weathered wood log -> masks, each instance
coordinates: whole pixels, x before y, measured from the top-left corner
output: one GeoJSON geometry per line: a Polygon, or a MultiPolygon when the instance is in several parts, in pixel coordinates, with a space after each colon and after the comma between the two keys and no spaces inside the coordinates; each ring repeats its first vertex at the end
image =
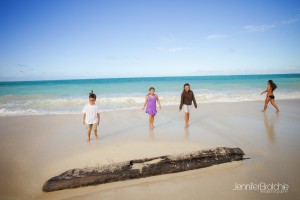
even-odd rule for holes
{"type": "Polygon", "coordinates": [[[157,157],[151,158],[141,159],[101,166],[99,167],[92,167],[80,169],[73,169],[65,172],[46,181],[42,189],[44,192],[48,192],[66,189],[82,187],[85,186],[102,184],[106,183],[152,176],[164,174],[175,173],[190,170],[207,167],[217,164],[234,161],[243,160],[243,151],[239,148],[217,147],[219,148],[203,150],[184,154],[181,154],[157,157]]]}

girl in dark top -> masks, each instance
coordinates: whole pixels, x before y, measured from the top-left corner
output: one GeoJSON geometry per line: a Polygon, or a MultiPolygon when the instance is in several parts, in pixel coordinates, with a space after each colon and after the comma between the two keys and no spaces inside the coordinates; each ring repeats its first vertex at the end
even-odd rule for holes
{"type": "Polygon", "coordinates": [[[181,111],[183,107],[185,114],[184,120],[185,118],[185,128],[188,128],[189,126],[189,120],[190,114],[189,116],[190,110],[190,106],[192,105],[192,101],[196,109],[197,107],[197,105],[194,94],[192,90],[190,90],[190,86],[187,82],[185,85],[184,83],[184,88],[182,94],[181,93],[181,98],[179,110],[180,111],[181,111]]]}
{"type": "Polygon", "coordinates": [[[279,109],[275,102],[275,97],[273,93],[273,92],[277,87],[277,85],[271,80],[268,81],[268,86],[266,90],[261,93],[262,96],[262,94],[267,92],[266,98],[265,101],[264,110],[263,108],[262,112],[265,112],[267,108],[267,106],[270,100],[271,102],[271,103],[275,108],[277,113],[278,111],[279,113],[279,109]]]}

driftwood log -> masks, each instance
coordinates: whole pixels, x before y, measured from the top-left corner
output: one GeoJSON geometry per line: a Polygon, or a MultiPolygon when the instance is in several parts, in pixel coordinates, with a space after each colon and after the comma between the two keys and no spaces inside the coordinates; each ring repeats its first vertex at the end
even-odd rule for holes
{"type": "Polygon", "coordinates": [[[66,189],[82,187],[85,186],[102,184],[106,183],[152,176],[164,174],[174,173],[212,166],[218,164],[234,161],[243,160],[243,151],[239,148],[217,147],[219,148],[198,151],[182,154],[163,156],[151,158],[140,159],[96,167],[92,167],[80,169],[73,169],[65,172],[46,181],[42,189],[44,192],[48,192],[66,189]]]}

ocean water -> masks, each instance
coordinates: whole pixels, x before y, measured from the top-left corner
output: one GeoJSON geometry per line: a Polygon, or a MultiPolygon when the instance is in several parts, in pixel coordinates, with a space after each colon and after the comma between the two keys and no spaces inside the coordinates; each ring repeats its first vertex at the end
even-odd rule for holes
{"type": "Polygon", "coordinates": [[[56,114],[76,114],[81,113],[83,107],[88,101],[88,94],[92,89],[97,96],[97,103],[100,107],[102,111],[140,109],[145,101],[145,96],[148,92],[149,87],[153,86],[160,98],[162,106],[175,105],[179,105],[180,97],[184,83],[190,83],[191,88],[194,92],[198,104],[204,103],[221,102],[260,101],[265,100],[265,95],[260,95],[261,91],[266,89],[268,80],[272,79],[278,86],[275,92],[276,100],[281,99],[300,99],[300,74],[279,74],[277,75],[246,75],[224,76],[204,76],[182,77],[164,77],[142,78],[122,78],[100,79],[70,80],[33,81],[15,82],[0,82],[0,116],[19,115],[56,114]]]}

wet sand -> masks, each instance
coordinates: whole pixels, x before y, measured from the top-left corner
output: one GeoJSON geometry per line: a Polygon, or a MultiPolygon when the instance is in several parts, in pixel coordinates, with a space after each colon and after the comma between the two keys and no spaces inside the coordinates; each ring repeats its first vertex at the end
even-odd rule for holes
{"type": "Polygon", "coordinates": [[[300,125],[300,100],[286,100],[277,102],[282,112],[276,115],[274,108],[270,104],[266,113],[261,113],[263,102],[218,103],[204,104],[200,103],[198,109],[193,109],[191,115],[190,128],[184,129],[183,112],[178,112],[178,108],[173,106],[163,107],[155,119],[155,129],[150,131],[148,127],[148,117],[145,111],[139,110],[107,112],[101,113],[101,124],[99,128],[99,140],[93,140],[88,143],[85,128],[81,121],[81,115],[56,115],[0,117],[0,199],[131,199],[197,199],[201,198],[208,199],[299,199],[300,195],[298,188],[300,184],[299,176],[300,160],[298,154],[300,137],[299,133],[300,125]],[[69,169],[100,165],[134,159],[172,154],[217,147],[219,146],[240,147],[249,159],[181,173],[165,175],[80,188],[47,193],[42,192],[42,185],[48,179],[69,169]],[[278,194],[266,194],[259,191],[233,191],[236,184],[262,183],[284,183],[289,185],[288,193],[278,194]]]}

